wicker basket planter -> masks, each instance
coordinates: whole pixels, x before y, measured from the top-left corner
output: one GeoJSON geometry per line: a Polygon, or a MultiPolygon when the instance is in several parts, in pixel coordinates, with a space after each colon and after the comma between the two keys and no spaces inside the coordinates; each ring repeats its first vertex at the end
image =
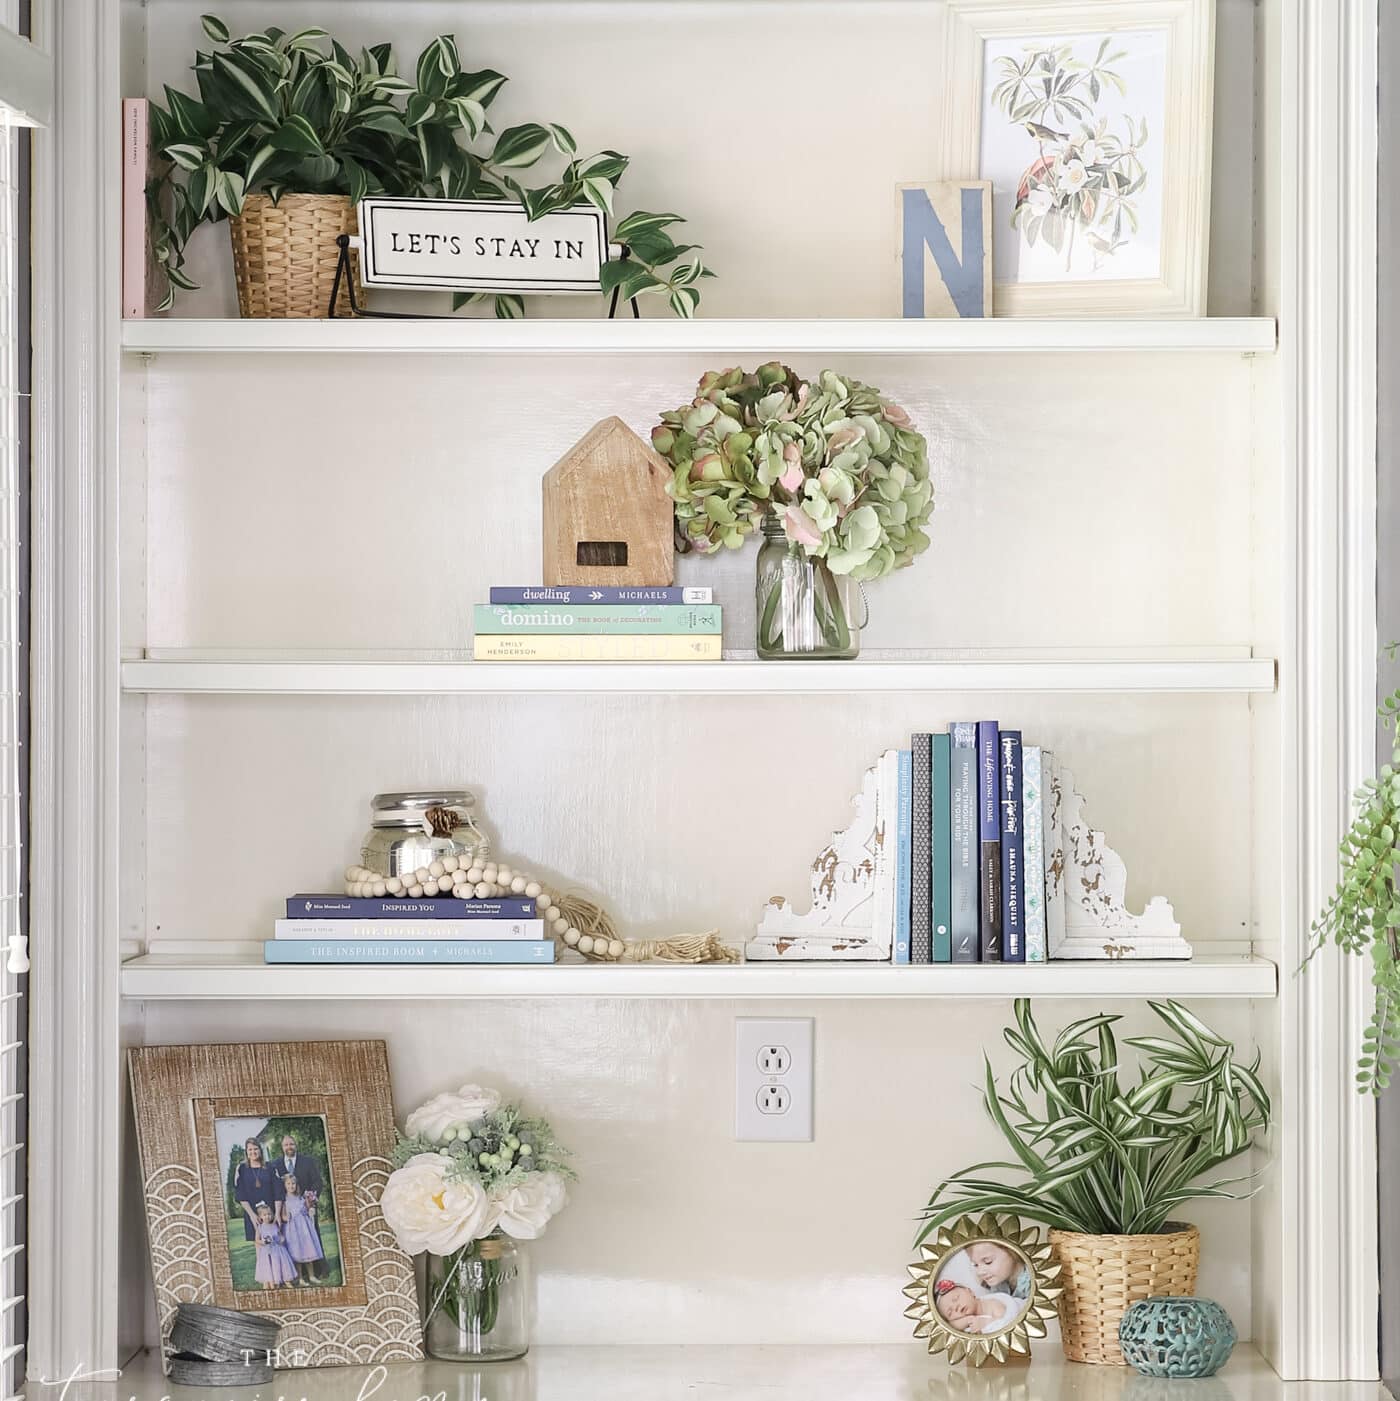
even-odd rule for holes
{"type": "MultiPolygon", "coordinates": [[[[242,213],[229,221],[240,313],[245,318],[324,318],[328,313],[339,251],[336,240],[340,234],[357,234],[356,210],[348,196],[287,193],[275,205],[268,195],[251,195],[245,200],[242,213]]],[[[337,314],[350,315],[349,292],[343,285],[337,301],[337,314]]],[[[358,253],[351,250],[356,299],[361,300],[358,253]]]]}
{"type": "Polygon", "coordinates": [[[1064,1352],[1071,1361],[1125,1366],[1126,1360],[1119,1345],[1119,1324],[1126,1309],[1136,1301],[1159,1295],[1193,1295],[1199,1257],[1199,1231],[1193,1226],[1170,1222],[1162,1233],[1139,1235],[1092,1235],[1053,1230],[1048,1235],[1056,1259],[1063,1265],[1059,1311],[1064,1352]]]}

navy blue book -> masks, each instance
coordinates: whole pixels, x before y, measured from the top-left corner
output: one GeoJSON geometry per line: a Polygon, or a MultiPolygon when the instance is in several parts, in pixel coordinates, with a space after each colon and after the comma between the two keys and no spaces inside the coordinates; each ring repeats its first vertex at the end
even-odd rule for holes
{"type": "Polygon", "coordinates": [[[524,586],[520,587],[491,587],[489,599],[490,604],[511,604],[548,603],[582,605],[586,604],[609,605],[624,604],[707,605],[713,603],[713,591],[711,587],[567,586],[524,586]]]}
{"type": "Polygon", "coordinates": [[[1003,921],[1003,962],[1025,962],[1025,895],[1022,766],[1022,737],[1019,731],[1002,730],[999,735],[1000,761],[1001,866],[1003,921]]]}
{"type": "Polygon", "coordinates": [[[977,789],[980,887],[979,930],[980,961],[1002,961],[1001,830],[999,803],[999,726],[997,721],[977,722],[977,789]]]}
{"type": "Polygon", "coordinates": [[[537,916],[536,901],[528,898],[510,898],[491,900],[466,900],[452,896],[437,898],[383,898],[306,894],[299,894],[286,899],[286,915],[287,919],[451,919],[533,919],[537,916]]]}

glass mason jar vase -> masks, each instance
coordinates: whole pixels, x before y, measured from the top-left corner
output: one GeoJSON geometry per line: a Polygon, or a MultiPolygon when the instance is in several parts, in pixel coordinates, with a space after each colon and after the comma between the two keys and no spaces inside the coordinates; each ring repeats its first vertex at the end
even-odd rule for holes
{"type": "Polygon", "coordinates": [[[452,1361],[503,1361],[523,1356],[529,1347],[528,1322],[529,1286],[528,1256],[522,1245],[508,1236],[496,1234],[472,1242],[449,1257],[427,1256],[425,1350],[435,1358],[452,1361]]]}
{"type": "Polygon", "coordinates": [[[757,559],[756,602],[758,656],[763,659],[852,659],[859,654],[859,585],[848,577],[834,575],[823,560],[808,557],[801,546],[787,540],[780,517],[769,511],[762,519],[762,540],[757,559]]]}

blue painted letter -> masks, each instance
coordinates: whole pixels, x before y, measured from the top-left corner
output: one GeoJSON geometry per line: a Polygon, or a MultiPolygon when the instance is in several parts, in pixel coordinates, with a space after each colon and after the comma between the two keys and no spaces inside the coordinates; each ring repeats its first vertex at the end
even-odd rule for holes
{"type": "Polygon", "coordinates": [[[959,317],[982,317],[984,305],[984,261],[983,192],[975,186],[961,189],[962,257],[959,263],[948,236],[933,207],[926,190],[919,188],[902,189],[902,265],[903,317],[922,318],[925,314],[924,248],[928,248],[959,317]]]}

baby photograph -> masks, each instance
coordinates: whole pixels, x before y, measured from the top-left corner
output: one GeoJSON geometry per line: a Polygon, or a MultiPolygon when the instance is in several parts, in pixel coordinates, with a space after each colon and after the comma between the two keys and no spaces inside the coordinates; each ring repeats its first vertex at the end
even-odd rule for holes
{"type": "Polygon", "coordinates": [[[344,1284],[325,1119],[312,1114],[268,1117],[215,1118],[215,1131],[219,1160],[224,1170],[229,1267],[234,1291],[249,1292],[293,1288],[334,1288],[344,1284]]]}
{"type": "Polygon", "coordinates": [[[999,1240],[976,1240],[953,1252],[941,1266],[934,1284],[934,1303],[941,1318],[954,1330],[968,1334],[994,1335],[1013,1324],[1029,1304],[1033,1287],[1031,1271],[1023,1255],[999,1240]]]}

